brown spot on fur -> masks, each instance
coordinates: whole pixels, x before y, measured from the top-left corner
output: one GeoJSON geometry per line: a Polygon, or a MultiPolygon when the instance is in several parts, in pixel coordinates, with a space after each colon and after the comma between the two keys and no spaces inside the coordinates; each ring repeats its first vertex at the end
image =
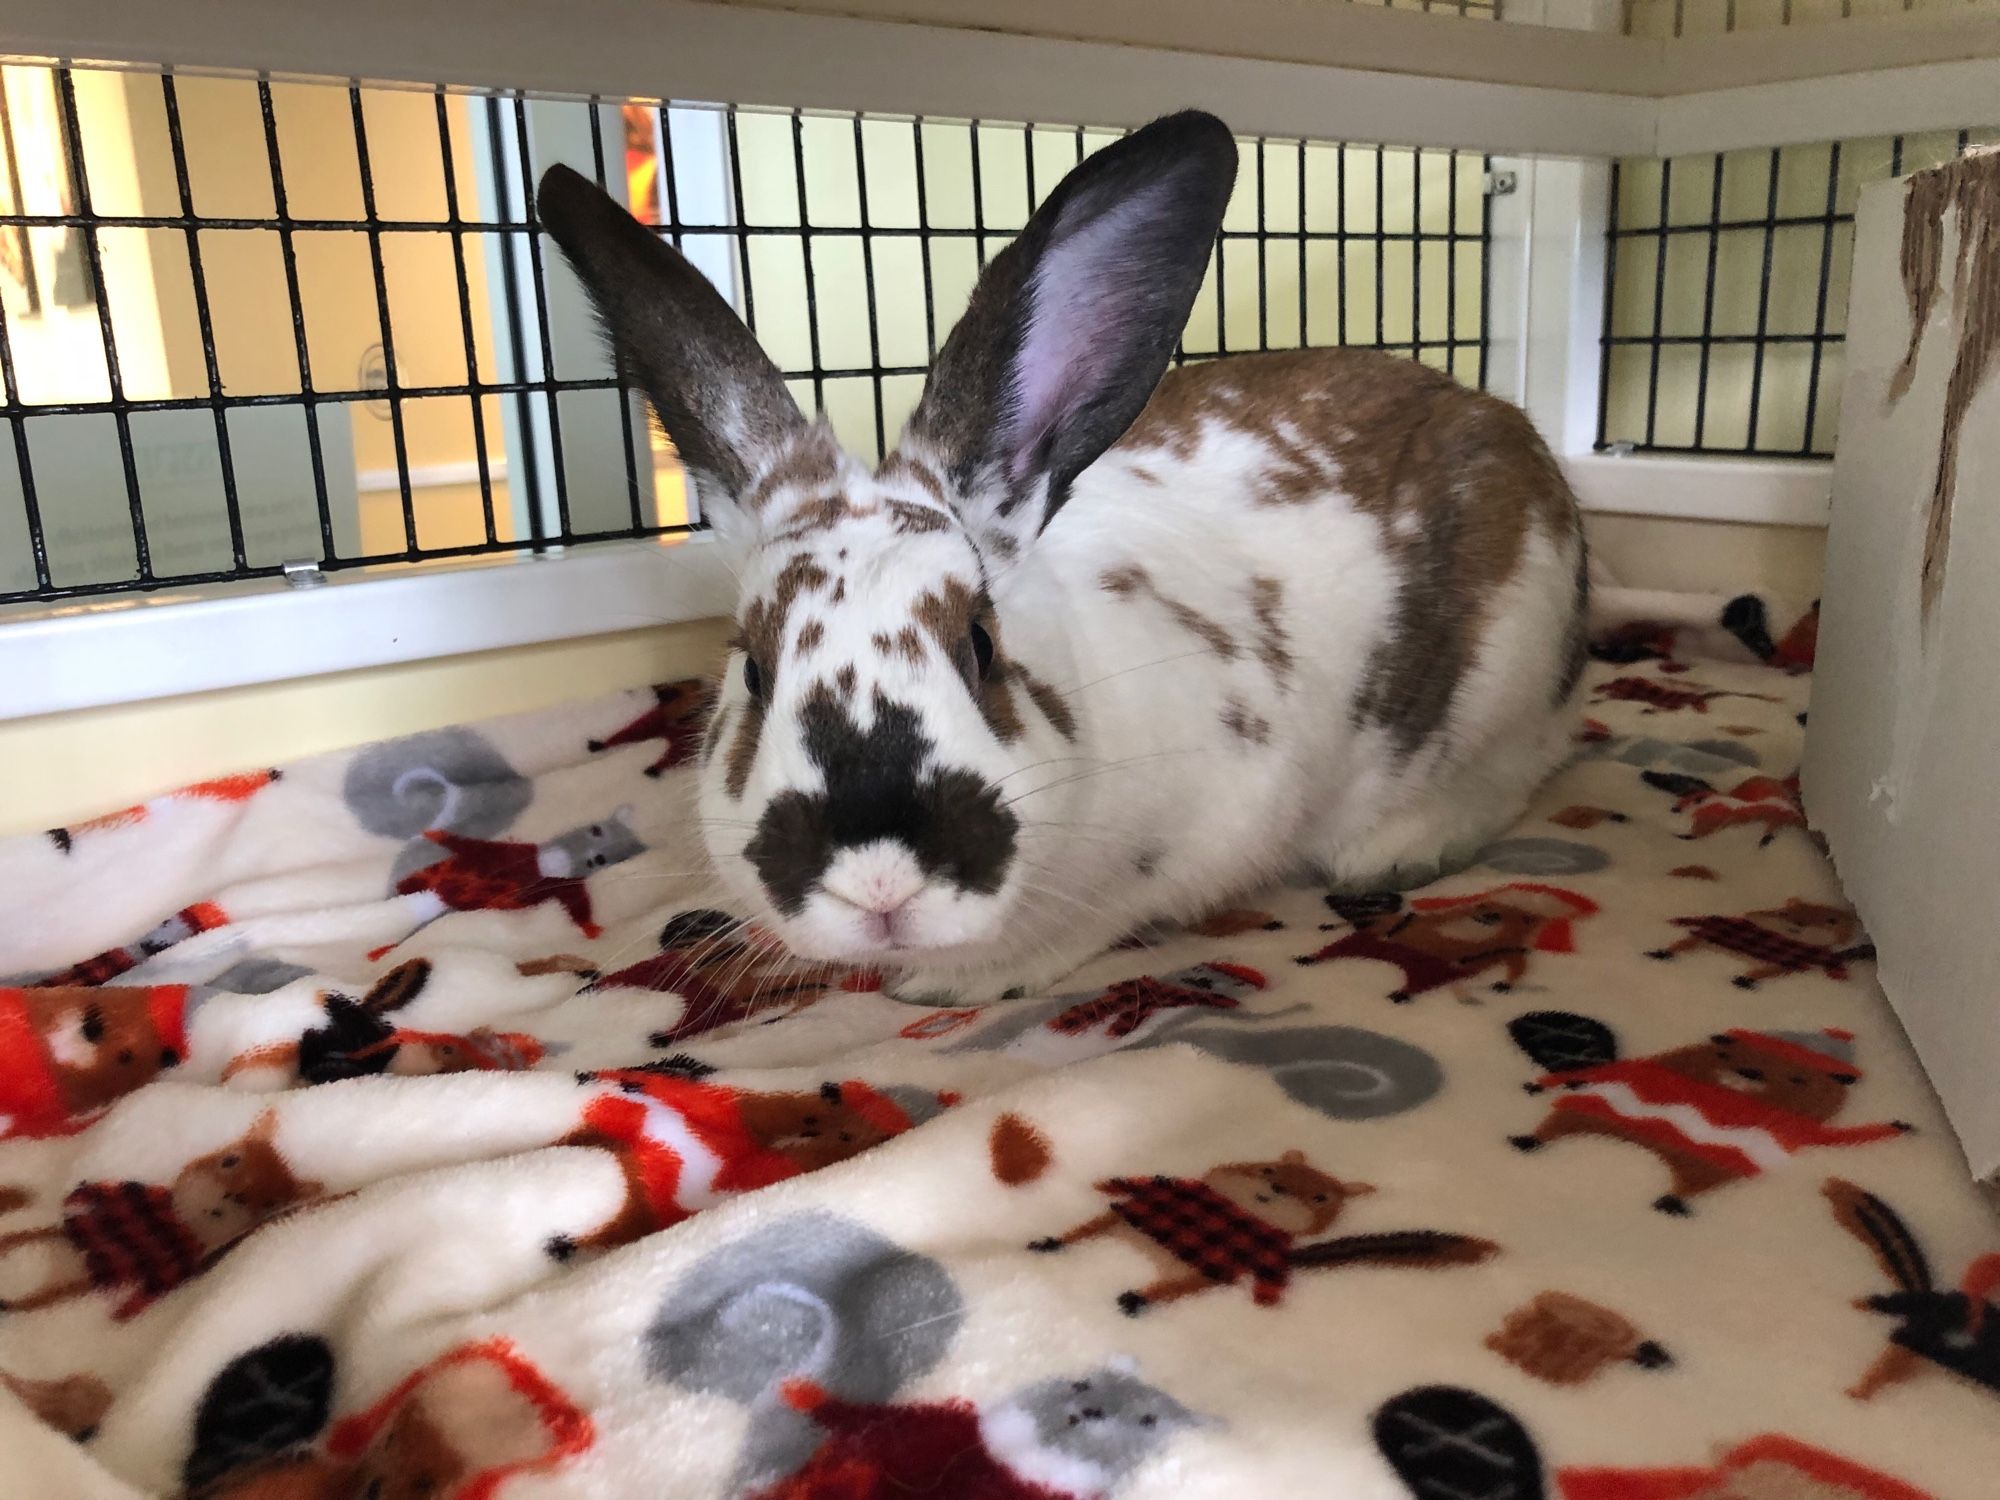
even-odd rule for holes
{"type": "Polygon", "coordinates": [[[871,639],[879,653],[886,657],[900,654],[913,664],[921,664],[924,656],[922,635],[914,625],[903,627],[893,635],[887,632],[875,632],[871,639]]]}
{"type": "Polygon", "coordinates": [[[701,754],[702,763],[706,764],[711,761],[717,748],[725,737],[733,706],[725,706],[716,714],[704,739],[701,754]]]}
{"type": "Polygon", "coordinates": [[[1119,597],[1129,597],[1148,581],[1145,570],[1135,565],[1125,565],[1107,569],[1102,572],[1100,581],[1103,588],[1119,597]]]}
{"type": "Polygon", "coordinates": [[[1009,561],[1018,555],[1019,547],[1010,535],[999,531],[989,531],[984,535],[983,542],[984,550],[1000,561],[1009,561]]]}
{"type": "Polygon", "coordinates": [[[1037,707],[1065,740],[1074,743],[1077,737],[1077,727],[1074,715],[1065,697],[1054,688],[1031,673],[1016,662],[1012,669],[1037,707]]]}
{"type": "Polygon", "coordinates": [[[915,620],[932,638],[947,657],[952,656],[967,633],[976,613],[982,609],[982,601],[973,587],[958,578],[946,578],[939,587],[920,596],[913,609],[915,620]]]}
{"type": "Polygon", "coordinates": [[[1252,579],[1250,586],[1251,610],[1257,626],[1256,653],[1281,690],[1288,686],[1295,664],[1286,630],[1279,614],[1283,600],[1283,585],[1274,578],[1260,576],[1252,579]]]}
{"type": "Polygon", "coordinates": [[[1371,661],[1357,705],[1356,722],[1385,728],[1399,752],[1409,754],[1441,726],[1479,641],[1492,598],[1518,567],[1531,525],[1562,546],[1580,535],[1575,502],[1558,466],[1521,411],[1415,362],[1367,350],[1323,349],[1250,355],[1168,371],[1148,405],[1114,451],[1162,450],[1181,460],[1193,457],[1205,423],[1219,423],[1262,442],[1273,454],[1255,498],[1259,504],[1300,505],[1337,495],[1381,524],[1383,543],[1401,578],[1388,640],[1371,661]]]}
{"type": "MultiPolygon", "coordinates": [[[[788,488],[827,490],[840,480],[841,452],[829,429],[816,425],[805,430],[750,485],[742,498],[744,508],[753,513],[760,511],[777,493],[788,488]]],[[[812,502],[818,506],[836,505],[845,510],[846,502],[843,497],[834,496],[829,499],[812,502]]]]}
{"type": "Polygon", "coordinates": [[[786,624],[794,604],[803,592],[819,590],[827,585],[831,576],[812,555],[801,553],[790,559],[778,575],[771,598],[752,601],[743,611],[740,630],[734,645],[752,656],[768,677],[774,673],[782,650],[786,624]]]}
{"type": "Polygon", "coordinates": [[[803,503],[788,513],[786,528],[773,536],[773,541],[780,543],[797,541],[828,529],[856,513],[843,495],[833,495],[803,503]]]}
{"type": "Polygon", "coordinates": [[[949,502],[942,477],[928,461],[898,450],[884,460],[877,472],[879,478],[886,480],[906,479],[916,484],[942,506],[949,502]]]}
{"type": "Polygon", "coordinates": [[[725,786],[729,796],[734,800],[740,800],[746,788],[756,755],[765,713],[761,704],[753,700],[745,704],[744,712],[728,756],[725,786]]]}
{"type": "Polygon", "coordinates": [[[886,506],[896,532],[905,535],[919,535],[947,531],[954,525],[953,519],[947,512],[927,506],[892,499],[886,506]]]}
{"type": "Polygon", "coordinates": [[[824,641],[825,631],[823,624],[816,619],[807,621],[800,629],[797,636],[797,648],[801,653],[816,649],[824,641]]]}
{"type": "Polygon", "coordinates": [[[843,696],[850,695],[854,692],[857,681],[856,669],[849,663],[841,667],[836,675],[836,682],[843,696]]]}
{"type": "Polygon", "coordinates": [[[1100,577],[1101,586],[1120,598],[1131,598],[1143,592],[1161,606],[1178,626],[1200,639],[1210,651],[1225,660],[1236,660],[1241,652],[1234,638],[1222,625],[1159,588],[1147,570],[1135,563],[1104,570],[1100,577]]]}
{"type": "Polygon", "coordinates": [[[1127,471],[1133,479],[1148,485],[1159,486],[1163,482],[1158,474],[1154,470],[1142,465],[1134,464],[1129,466],[1127,471]]]}
{"type": "Polygon", "coordinates": [[[1268,743],[1271,732],[1271,723],[1251,710],[1239,699],[1231,697],[1220,714],[1222,724],[1234,734],[1250,743],[1260,745],[1268,743]]]}
{"type": "Polygon", "coordinates": [[[844,602],[846,595],[845,580],[844,576],[835,579],[829,598],[831,603],[837,605],[844,602]]]}

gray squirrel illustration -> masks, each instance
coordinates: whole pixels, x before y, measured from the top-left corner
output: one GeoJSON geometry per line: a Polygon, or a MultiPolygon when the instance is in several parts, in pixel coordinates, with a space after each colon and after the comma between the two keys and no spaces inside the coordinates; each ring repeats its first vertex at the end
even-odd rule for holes
{"type": "Polygon", "coordinates": [[[491,743],[472,730],[456,727],[416,734],[374,745],[360,752],[350,764],[342,788],[343,801],[356,820],[371,833],[410,840],[392,868],[391,885],[414,870],[447,857],[440,845],[421,836],[436,831],[474,839],[492,839],[511,826],[535,795],[532,780],[518,773],[491,743]]]}
{"type": "MultiPolygon", "coordinates": [[[[633,809],[625,807],[537,842],[497,839],[533,800],[533,786],[486,739],[467,729],[445,729],[406,737],[362,750],[349,767],[342,798],[359,823],[373,833],[409,839],[392,862],[387,885],[418,929],[450,911],[523,910],[551,902],[561,907],[586,937],[599,936],[585,882],[594,872],[644,853],[646,846],[629,824],[633,809]]],[[[371,951],[371,960],[389,951],[386,947],[371,951]]]]}
{"type": "Polygon", "coordinates": [[[937,1262],[897,1246],[870,1228],[824,1211],[812,1210],[770,1222],[708,1253],[680,1282],[650,1323],[645,1336],[646,1365],[653,1378],[726,1398],[749,1409],[750,1420],[738,1470],[738,1489],[761,1486],[796,1470],[818,1447],[824,1435],[809,1416],[784,1400],[787,1382],[806,1381],[828,1396],[852,1403],[882,1403],[942,1361],[964,1318],[963,1298],[937,1262]]]}
{"type": "Polygon", "coordinates": [[[1335,1120],[1380,1118],[1414,1109],[1435,1095],[1443,1082],[1443,1070],[1431,1055],[1407,1041],[1358,1027],[1331,1025],[1270,1025],[1306,1009],[1304,1005],[1259,1012],[1242,1008],[1241,1001],[1264,987],[1261,974],[1239,965],[1211,961],[1179,970],[1156,981],[1129,981],[1095,992],[1060,995],[1039,1001],[1011,1001],[995,1007],[998,1016],[943,1052],[1001,1052],[1067,1062],[1113,1050],[1133,1051],[1177,1043],[1268,1074],[1294,1101],[1335,1120]]]}

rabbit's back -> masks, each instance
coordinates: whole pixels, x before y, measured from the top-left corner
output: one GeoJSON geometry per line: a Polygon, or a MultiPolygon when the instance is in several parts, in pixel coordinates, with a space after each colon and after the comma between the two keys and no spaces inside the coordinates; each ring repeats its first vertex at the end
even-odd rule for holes
{"type": "MultiPolygon", "coordinates": [[[[1145,665],[1173,657],[1185,737],[1249,759],[1223,800],[1254,820],[1302,807],[1292,853],[1355,878],[1433,858],[1484,835],[1496,819],[1511,816],[1568,745],[1570,701],[1583,663],[1584,549],[1576,502],[1556,462],[1519,409],[1406,359],[1338,348],[1242,356],[1171,370],[1128,434],[1084,475],[1045,539],[1051,573],[1072,611],[1081,680],[1123,674],[1082,696],[1106,741],[1160,738],[1158,680],[1145,665]]],[[[1199,793],[1181,777],[1213,784],[1214,754],[1198,755],[1150,779],[1162,804],[1199,793]]]]}

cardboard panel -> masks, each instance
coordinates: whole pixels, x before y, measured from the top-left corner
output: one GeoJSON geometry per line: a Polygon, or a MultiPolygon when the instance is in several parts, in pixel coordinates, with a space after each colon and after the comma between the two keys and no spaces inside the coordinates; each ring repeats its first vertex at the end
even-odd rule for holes
{"type": "Polygon", "coordinates": [[[2000,804],[1994,766],[2000,728],[2000,398],[2000,282],[2000,155],[1984,154],[1864,192],[1858,218],[1840,447],[1836,461],[1823,616],[1803,782],[1809,816],[1827,836],[1843,882],[1880,948],[1880,979],[1945,1104],[1975,1173],[2000,1173],[2000,804]]]}

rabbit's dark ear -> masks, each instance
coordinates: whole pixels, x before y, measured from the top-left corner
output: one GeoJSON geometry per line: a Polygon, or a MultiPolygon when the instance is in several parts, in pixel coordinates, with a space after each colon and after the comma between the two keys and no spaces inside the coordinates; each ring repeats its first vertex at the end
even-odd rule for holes
{"type": "Polygon", "coordinates": [[[1067,176],[981,276],[965,314],[942,348],[907,430],[910,444],[943,463],[971,521],[1009,533],[1018,543],[1032,537],[1064,503],[1072,480],[1124,434],[1141,411],[1165,369],[1201,285],[1235,175],[1238,153],[1227,128],[1212,115],[1190,111],[1157,120],[1086,159],[1067,176]]]}
{"type": "Polygon", "coordinates": [[[537,214],[573,266],[608,332],[649,399],[697,484],[707,515],[736,504],[753,479],[779,456],[808,425],[771,361],[731,307],[689,262],[584,176],[558,164],[544,173],[537,196],[537,214]]]}

